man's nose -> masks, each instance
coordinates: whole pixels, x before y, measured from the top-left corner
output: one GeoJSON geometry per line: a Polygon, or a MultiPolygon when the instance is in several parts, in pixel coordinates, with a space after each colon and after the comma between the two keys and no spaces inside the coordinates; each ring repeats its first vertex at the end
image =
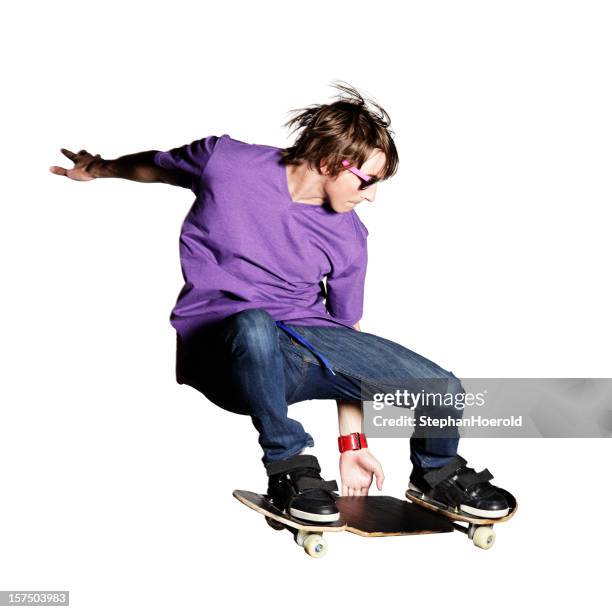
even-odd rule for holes
{"type": "Polygon", "coordinates": [[[367,188],[361,192],[362,194],[363,199],[364,199],[370,202],[373,202],[375,198],[377,189],[377,185],[375,184],[368,188],[367,188]]]}

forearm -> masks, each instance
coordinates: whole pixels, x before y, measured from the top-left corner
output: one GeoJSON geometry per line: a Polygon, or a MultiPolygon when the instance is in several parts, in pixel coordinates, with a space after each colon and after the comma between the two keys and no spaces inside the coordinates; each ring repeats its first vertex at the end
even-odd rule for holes
{"type": "Polygon", "coordinates": [[[126,155],[113,160],[100,160],[92,163],[88,171],[96,178],[118,178],[147,183],[158,182],[173,183],[172,178],[169,172],[163,168],[156,166],[154,162],[154,155],[158,152],[153,150],[126,155]]]}
{"type": "Polygon", "coordinates": [[[338,416],[339,436],[347,435],[353,433],[362,433],[362,428],[363,416],[362,411],[361,402],[359,401],[337,400],[338,416]]]}
{"type": "MultiPolygon", "coordinates": [[[[353,433],[362,432],[362,411],[361,402],[355,401],[337,400],[339,431],[340,435],[347,435],[353,433]]],[[[360,327],[359,322],[353,325],[355,330],[360,331],[360,327]]]]}

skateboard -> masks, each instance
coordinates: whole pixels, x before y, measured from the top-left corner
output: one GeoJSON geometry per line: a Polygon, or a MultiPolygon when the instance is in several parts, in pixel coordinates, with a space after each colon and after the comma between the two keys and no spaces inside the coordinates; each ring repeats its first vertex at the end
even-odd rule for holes
{"type": "Polygon", "coordinates": [[[242,490],[235,490],[232,495],[246,506],[263,515],[269,526],[276,530],[287,530],[293,533],[295,542],[310,556],[316,558],[324,556],[328,550],[328,544],[324,537],[324,533],[346,531],[364,537],[376,537],[442,533],[453,532],[453,527],[447,519],[406,501],[389,496],[346,496],[336,498],[336,504],[340,513],[340,520],[332,523],[309,523],[292,517],[276,508],[265,495],[242,490]]]}
{"type": "Polygon", "coordinates": [[[489,518],[477,517],[461,511],[449,511],[433,500],[426,498],[421,492],[408,488],[405,494],[407,499],[432,513],[445,518],[452,529],[465,533],[475,546],[486,550],[492,547],[495,541],[495,533],[492,528],[495,524],[510,520],[516,513],[518,505],[515,497],[505,490],[501,490],[508,499],[510,510],[508,514],[500,518],[489,518]],[[457,522],[466,522],[468,527],[461,525],[457,522]]]}

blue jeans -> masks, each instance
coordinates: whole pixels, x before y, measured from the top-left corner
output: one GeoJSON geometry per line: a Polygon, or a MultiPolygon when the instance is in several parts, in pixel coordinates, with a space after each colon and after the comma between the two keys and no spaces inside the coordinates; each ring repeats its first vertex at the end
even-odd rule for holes
{"type": "MultiPolygon", "coordinates": [[[[375,335],[343,327],[303,326],[289,326],[326,357],[336,375],[323,365],[319,357],[280,328],[269,314],[261,309],[247,309],[199,330],[186,341],[177,338],[177,381],[197,389],[216,405],[232,412],[249,415],[259,434],[259,442],[264,452],[262,459],[264,463],[286,459],[313,445],[314,441],[299,422],[288,417],[288,405],[311,399],[365,400],[364,385],[371,389],[383,372],[385,380],[405,381],[407,390],[414,379],[442,379],[447,393],[463,393],[463,388],[459,380],[450,372],[395,342],[375,335]]],[[[413,464],[422,468],[439,468],[456,456],[459,438],[456,429],[447,430],[444,437],[423,437],[413,435],[410,442],[410,457],[413,464]]],[[[460,417],[462,412],[453,410],[454,416],[460,417]]]]}

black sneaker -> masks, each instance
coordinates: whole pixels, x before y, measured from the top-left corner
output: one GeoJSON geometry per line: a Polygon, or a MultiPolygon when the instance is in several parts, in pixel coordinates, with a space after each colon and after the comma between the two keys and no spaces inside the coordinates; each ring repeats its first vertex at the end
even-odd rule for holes
{"type": "Polygon", "coordinates": [[[266,470],[269,477],[268,492],[268,497],[275,507],[298,519],[308,522],[333,522],[339,520],[340,515],[334,499],[338,496],[332,492],[338,490],[336,481],[323,481],[320,475],[320,467],[316,457],[309,455],[298,455],[285,460],[273,462],[266,464],[266,470]]]}
{"type": "Polygon", "coordinates": [[[488,518],[500,518],[507,515],[510,510],[508,502],[508,498],[503,490],[489,483],[494,476],[486,469],[477,474],[473,468],[468,468],[466,460],[457,455],[450,463],[440,468],[425,470],[414,466],[410,477],[409,490],[418,494],[426,500],[432,501],[441,508],[455,512],[460,511],[477,517],[488,518]]]}

